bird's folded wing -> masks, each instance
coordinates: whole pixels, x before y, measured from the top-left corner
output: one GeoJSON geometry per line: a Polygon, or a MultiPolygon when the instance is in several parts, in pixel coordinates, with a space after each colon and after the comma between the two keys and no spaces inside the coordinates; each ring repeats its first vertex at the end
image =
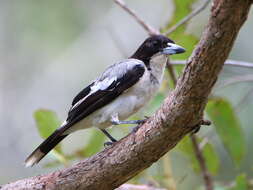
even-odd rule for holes
{"type": "Polygon", "coordinates": [[[116,64],[110,67],[95,81],[78,94],[74,99],[72,103],[72,106],[68,114],[68,117],[66,121],[65,130],[76,123],[80,121],[87,116],[102,107],[110,103],[126,90],[136,84],[143,75],[145,70],[145,67],[143,63],[137,60],[129,59],[129,60],[116,64]]]}

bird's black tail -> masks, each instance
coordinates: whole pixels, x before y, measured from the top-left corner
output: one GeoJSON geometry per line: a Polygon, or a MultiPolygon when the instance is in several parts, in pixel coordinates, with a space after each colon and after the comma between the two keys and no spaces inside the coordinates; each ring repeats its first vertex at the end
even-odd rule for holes
{"type": "Polygon", "coordinates": [[[25,166],[28,167],[33,166],[33,165],[38,163],[47,153],[51,150],[62,140],[67,136],[67,134],[63,134],[63,131],[61,127],[60,129],[58,129],[37,147],[30,155],[25,161],[25,166]]]}

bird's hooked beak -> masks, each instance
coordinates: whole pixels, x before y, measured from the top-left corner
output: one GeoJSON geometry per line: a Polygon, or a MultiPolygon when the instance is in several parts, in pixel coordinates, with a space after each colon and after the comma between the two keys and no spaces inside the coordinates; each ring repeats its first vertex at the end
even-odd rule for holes
{"type": "Polygon", "coordinates": [[[168,46],[162,50],[162,54],[170,55],[184,53],[185,51],[186,50],[182,47],[176,44],[172,43],[167,43],[168,46]]]}

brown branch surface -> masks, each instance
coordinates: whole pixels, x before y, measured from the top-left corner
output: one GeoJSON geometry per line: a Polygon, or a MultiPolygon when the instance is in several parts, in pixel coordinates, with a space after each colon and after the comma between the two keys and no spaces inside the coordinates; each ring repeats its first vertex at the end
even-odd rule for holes
{"type": "MultiPolygon", "coordinates": [[[[223,64],[230,66],[242,67],[249,68],[253,68],[253,63],[243,61],[231,60],[225,60],[227,61],[223,64]]],[[[172,65],[185,65],[187,62],[184,60],[174,60],[170,62],[172,65]]]]}
{"type": "Polygon", "coordinates": [[[130,134],[112,146],[95,155],[80,162],[69,168],[57,171],[49,174],[21,180],[3,186],[1,190],[13,189],[17,190],[24,189],[59,189],[63,190],[68,189],[83,189],[96,190],[100,189],[107,190],[114,189],[127,181],[138,173],[150,166],[171,149],[202,120],[203,111],[212,88],[233,45],[235,39],[248,14],[252,0],[214,0],[212,7],[212,12],[207,26],[199,43],[194,52],[177,84],[176,89],[167,97],[159,110],[144,124],[139,128],[137,132],[130,134]]]}

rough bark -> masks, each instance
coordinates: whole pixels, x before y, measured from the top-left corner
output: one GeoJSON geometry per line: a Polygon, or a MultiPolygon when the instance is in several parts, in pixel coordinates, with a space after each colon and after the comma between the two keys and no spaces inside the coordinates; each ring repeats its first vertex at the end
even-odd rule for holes
{"type": "Polygon", "coordinates": [[[146,168],[150,166],[171,149],[189,132],[193,129],[196,124],[202,119],[203,111],[207,101],[207,98],[228,55],[232,47],[240,28],[246,19],[252,2],[252,0],[214,0],[211,13],[208,24],[203,34],[199,43],[188,62],[182,75],[178,81],[176,88],[166,99],[160,109],[135,133],[130,134],[112,146],[95,155],[80,162],[69,168],[54,172],[46,175],[29,178],[5,185],[1,188],[2,190],[13,189],[59,189],[63,190],[68,189],[83,189],[96,190],[100,189],[107,190],[116,188],[146,168]]]}

